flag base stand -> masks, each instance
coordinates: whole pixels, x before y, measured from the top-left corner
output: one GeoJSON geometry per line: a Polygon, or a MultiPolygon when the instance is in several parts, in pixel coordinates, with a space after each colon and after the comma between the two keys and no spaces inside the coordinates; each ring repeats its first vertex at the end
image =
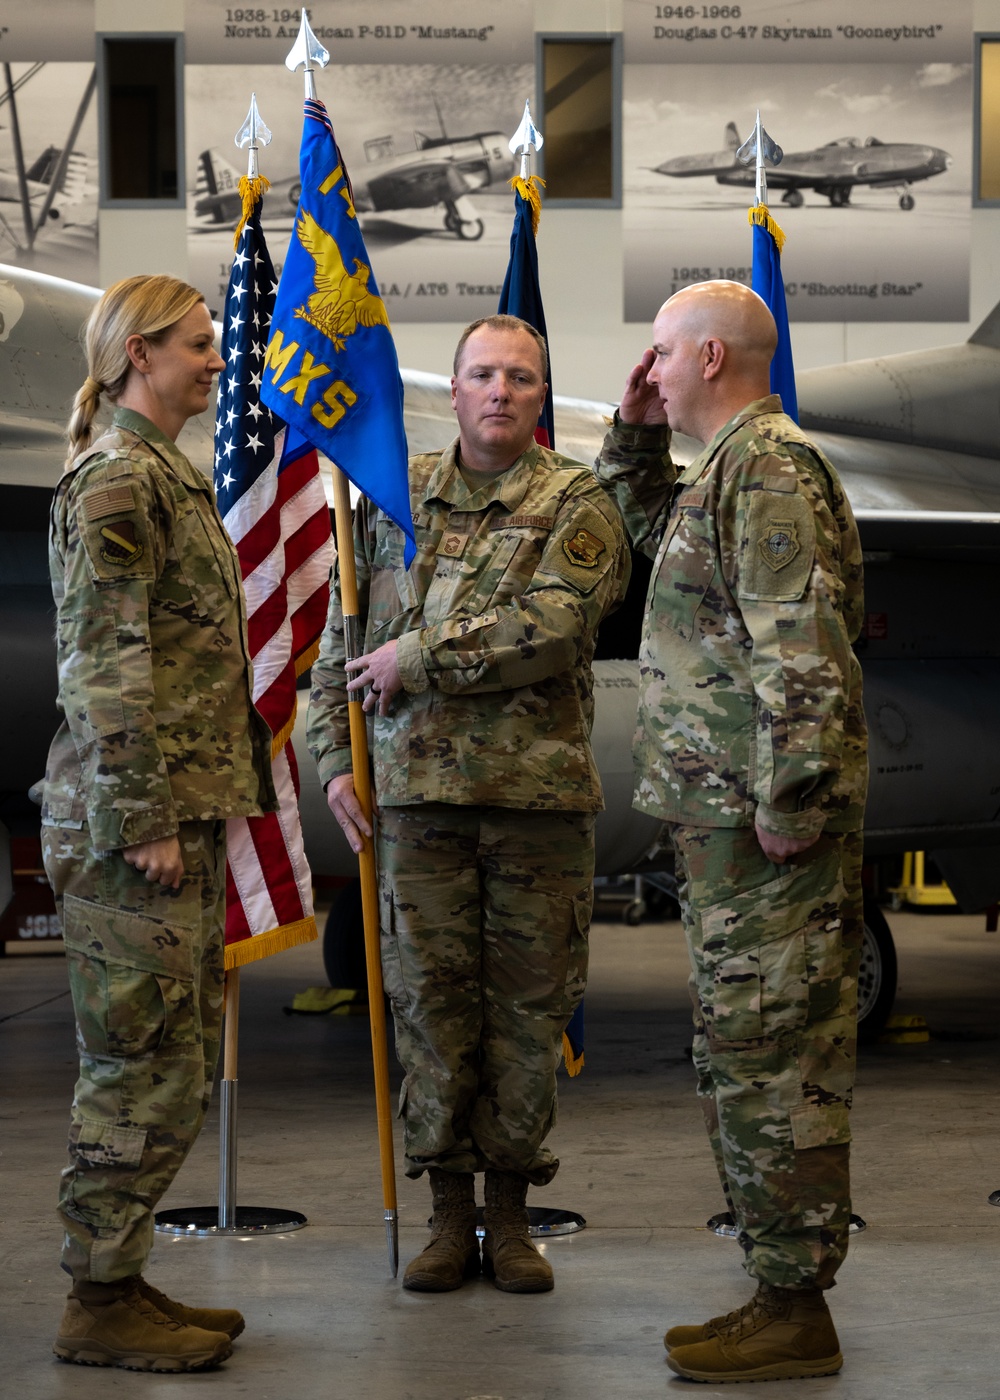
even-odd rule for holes
{"type": "MultiPolygon", "coordinates": [[[[552,1238],[578,1232],[586,1227],[586,1219],[579,1213],[561,1209],[532,1206],[527,1208],[529,1222],[528,1235],[535,1238],[552,1238]]],[[[481,1240],[485,1236],[484,1207],[476,1207],[476,1234],[481,1240]]],[[[428,1219],[428,1226],[432,1224],[432,1219],[428,1219]]]]}
{"type": "MultiPolygon", "coordinates": [[[[527,1210],[529,1221],[529,1236],[537,1238],[549,1238],[575,1233],[586,1228],[586,1219],[578,1213],[563,1209],[529,1206],[527,1210]]],[[[480,1218],[481,1212],[477,1211],[477,1234],[480,1233],[482,1223],[480,1218]]]]}
{"type": "Polygon", "coordinates": [[[185,1237],[246,1236],[285,1233],[299,1229],[307,1224],[307,1218],[298,1212],[276,1208],[236,1206],[236,1145],[238,1081],[234,1078],[223,1078],[220,1088],[220,1176],[218,1205],[170,1210],[157,1213],[154,1217],[155,1232],[185,1237]]]}
{"type": "Polygon", "coordinates": [[[308,1223],[306,1217],[298,1212],[262,1207],[240,1207],[234,1212],[235,1218],[233,1224],[223,1225],[219,1223],[218,1207],[208,1206],[158,1212],[154,1219],[155,1232],[180,1236],[204,1237],[213,1236],[242,1236],[285,1233],[300,1229],[308,1223]]]}

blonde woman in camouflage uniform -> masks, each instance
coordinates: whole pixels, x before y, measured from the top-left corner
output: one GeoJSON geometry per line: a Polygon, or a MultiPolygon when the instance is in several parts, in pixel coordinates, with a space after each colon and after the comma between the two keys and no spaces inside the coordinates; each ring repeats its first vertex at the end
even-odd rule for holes
{"type": "Polygon", "coordinates": [[[384,980],[394,1013],[397,1052],[405,1070],[401,1109],[408,1176],[429,1174],[433,1200],[432,1241],[407,1267],[403,1287],[420,1291],[451,1291],[482,1268],[502,1291],[525,1293],[552,1289],[552,1269],[527,1236],[526,1190],[551,1181],[559,1162],[543,1144],[554,1121],[561,1034],[584,990],[592,892],[594,813],[604,805],[590,744],[593,697],[592,660],[598,623],[623,598],[630,560],[617,507],[586,468],[532,441],[546,390],[545,342],[524,322],[502,315],[469,326],[456,351],[451,395],[461,434],[446,450],[410,459],[410,485],[418,554],[408,571],[403,566],[403,533],[364,499],[356,512],[355,544],[366,655],[345,664],[344,626],[336,595],[313,676],[308,737],[332,809],[356,851],[370,832],[353,792],[346,692],[369,686],[364,708],[374,715],[373,746],[384,980]],[[485,1172],[485,1235],[482,1264],[476,1236],[474,1173],[485,1172]]]}
{"type": "Polygon", "coordinates": [[[636,807],[670,823],[682,884],[682,908],[691,957],[698,1089],[725,1194],[747,1244],[746,1266],[759,1289],[746,1307],[700,1326],[675,1326],[665,1335],[671,1369],[691,1379],[720,1382],[824,1375],[840,1369],[842,1357],[824,1296],[847,1252],[849,1217],[849,1110],[855,1065],[857,977],[863,928],[860,887],[861,841],[867,772],[860,666],[851,649],[863,618],[862,553],[850,507],[834,470],[769,393],[769,367],[777,339],[773,319],[761,299],[739,283],[713,282],[688,287],[663,305],[654,325],[654,344],[632,373],[596,467],[598,478],[615,489],[634,545],[655,558],[640,660],[636,807]],[[671,428],[706,445],[688,468],[678,473],[669,455],[671,428]]]}
{"type": "Polygon", "coordinates": [[[216,1364],[230,1354],[244,1319],[233,1309],[195,1309],[171,1301],[141,1277],[153,1240],[153,1211],[196,1138],[208,1105],[218,1052],[223,988],[225,819],[274,807],[268,729],[253,707],[240,567],[219,518],[211,485],[174,444],[187,419],[207,409],[213,378],[224,366],[213,345],[213,324],[200,292],[168,276],[143,276],[118,283],[103,295],[84,328],[89,375],[78,394],[69,427],[70,454],[51,509],[50,566],[57,613],[59,705],[65,717],[50,749],[44,788],[42,850],[61,916],[81,1059],[59,1206],[64,1232],[62,1265],[74,1280],[54,1350],[62,1360],[143,1370],[188,1371],[216,1364]],[[112,425],[93,443],[95,416],[102,396],[116,406],[112,425]]]}

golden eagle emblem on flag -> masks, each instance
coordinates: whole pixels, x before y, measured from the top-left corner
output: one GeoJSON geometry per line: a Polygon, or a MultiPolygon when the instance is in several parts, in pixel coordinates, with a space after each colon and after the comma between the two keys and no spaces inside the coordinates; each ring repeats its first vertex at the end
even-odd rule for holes
{"type": "Polygon", "coordinates": [[[358,258],[354,258],[355,272],[349,275],[336,240],[322,228],[309,212],[304,212],[297,225],[297,238],[315,262],[315,292],[295,312],[295,316],[304,319],[329,339],[337,351],[344,350],[347,338],[360,326],[390,325],[382,298],[367,290],[371,268],[358,258]]]}

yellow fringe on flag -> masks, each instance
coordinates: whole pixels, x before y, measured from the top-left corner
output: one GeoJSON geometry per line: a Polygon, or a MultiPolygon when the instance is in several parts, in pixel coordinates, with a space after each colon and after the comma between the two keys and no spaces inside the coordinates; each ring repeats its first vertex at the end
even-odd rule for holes
{"type": "Polygon", "coordinates": [[[252,179],[247,176],[241,176],[238,185],[238,191],[242,201],[242,213],[234,235],[234,250],[238,245],[240,236],[258,201],[270,187],[270,181],[265,177],[259,176],[252,179]]]}
{"type": "Polygon", "coordinates": [[[583,1052],[577,1057],[568,1038],[564,1032],[562,1040],[563,1056],[566,1071],[570,1077],[577,1077],[584,1067],[585,1061],[583,1052]]]}
{"type": "Polygon", "coordinates": [[[513,191],[521,196],[530,206],[532,228],[533,234],[537,235],[541,212],[541,197],[540,188],[546,184],[540,177],[533,175],[526,180],[519,176],[514,176],[509,182],[513,191]]]}
{"type": "Polygon", "coordinates": [[[257,936],[249,937],[225,947],[225,968],[227,972],[293,947],[316,940],[319,936],[315,918],[311,916],[276,928],[257,936]]]}
{"type": "Polygon", "coordinates": [[[782,251],[786,236],[771,215],[767,206],[762,204],[752,207],[748,212],[748,220],[751,225],[757,225],[766,228],[775,242],[779,255],[782,251]]]}
{"type": "MultiPolygon", "coordinates": [[[[282,728],[272,736],[271,755],[273,761],[281,752],[292,735],[297,715],[297,698],[290,717],[282,728]]],[[[313,663],[319,655],[320,643],[318,638],[310,647],[297,658],[295,664],[295,673],[297,678],[303,674],[313,663]]]]}
{"type": "Polygon", "coordinates": [[[297,658],[295,665],[296,677],[301,676],[313,663],[319,655],[320,645],[319,638],[310,647],[297,658]]]}

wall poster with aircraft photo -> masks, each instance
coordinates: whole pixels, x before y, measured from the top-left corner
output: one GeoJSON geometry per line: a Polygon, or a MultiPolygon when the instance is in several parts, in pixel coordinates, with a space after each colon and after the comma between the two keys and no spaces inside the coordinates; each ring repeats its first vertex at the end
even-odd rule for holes
{"type": "MultiPolygon", "coordinates": [[[[317,94],[327,105],[353,186],[355,204],[379,288],[392,322],[465,321],[494,312],[506,269],[514,202],[508,182],[515,169],[508,143],[534,90],[534,65],[524,62],[492,65],[354,64],[317,74],[317,94]]],[[[298,161],[302,122],[302,78],[274,65],[197,65],[186,69],[187,159],[190,276],[216,313],[222,306],[232,258],[232,232],[239,215],[238,179],[246,170],[246,151],[237,149],[233,138],[246,117],[252,92],[273,140],[259,152],[260,171],[272,184],[263,201],[263,228],[277,272],[294,231],[299,188],[298,161]]]]}
{"type": "Polygon", "coordinates": [[[46,6],[29,6],[22,0],[0,0],[0,177],[0,261],[94,285],[98,278],[97,231],[97,120],[94,87],[94,0],[47,0],[46,6]]]}
{"type": "Polygon", "coordinates": [[[800,321],[967,321],[969,311],[972,111],[971,12],[961,0],[914,26],[896,0],[878,5],[876,26],[870,4],[808,0],[781,9],[769,0],[747,0],[737,5],[683,6],[627,0],[623,124],[624,319],[648,323],[666,297],[691,282],[720,276],[750,282],[751,236],[745,211],[754,203],[755,171],[741,165],[735,152],[753,131],[756,113],[784,156],[767,174],[768,205],[787,238],[781,259],[790,319],[800,321]]]}

